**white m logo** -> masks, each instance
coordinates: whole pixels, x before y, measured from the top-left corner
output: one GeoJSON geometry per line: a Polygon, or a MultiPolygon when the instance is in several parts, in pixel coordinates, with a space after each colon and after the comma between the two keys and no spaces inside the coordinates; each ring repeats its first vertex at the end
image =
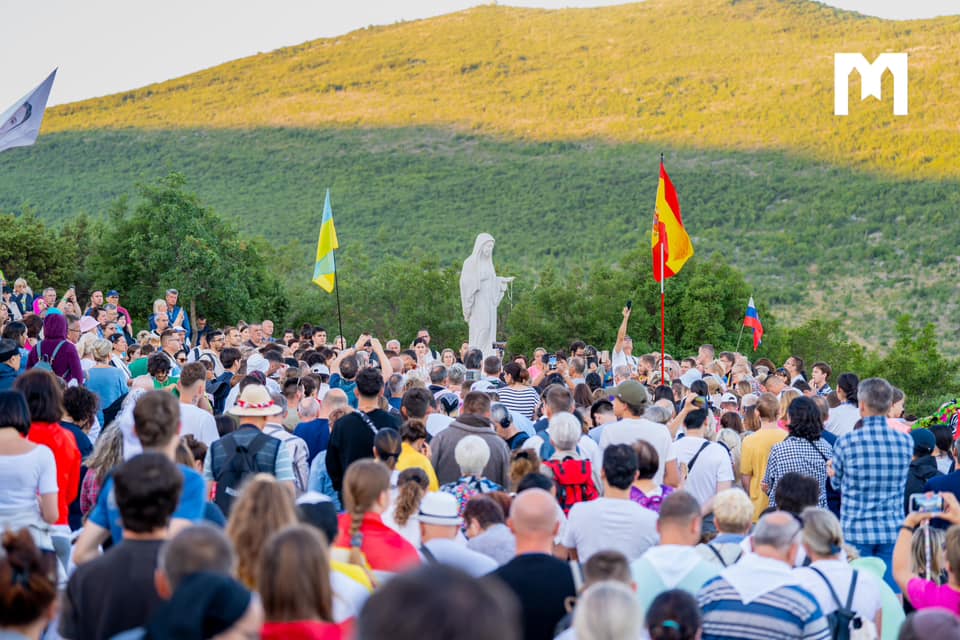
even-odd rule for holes
{"type": "Polygon", "coordinates": [[[836,53],[835,58],[835,115],[848,116],[849,77],[854,68],[859,72],[861,79],[861,101],[872,95],[881,100],[881,81],[884,71],[890,69],[894,80],[894,98],[893,115],[908,115],[908,53],[881,53],[872,64],[860,53],[836,53]]]}

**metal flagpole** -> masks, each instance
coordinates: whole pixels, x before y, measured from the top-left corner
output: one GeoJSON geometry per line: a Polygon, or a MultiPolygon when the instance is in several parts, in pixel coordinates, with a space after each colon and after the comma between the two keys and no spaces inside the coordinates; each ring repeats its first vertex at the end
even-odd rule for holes
{"type": "MultiPolygon", "coordinates": [[[[666,384],[665,371],[665,278],[664,239],[658,229],[658,238],[660,246],[660,264],[661,270],[660,274],[661,304],[661,384],[666,384]]],[[[660,155],[662,169],[664,157],[662,152],[660,155]]],[[[658,213],[655,212],[656,221],[659,225],[659,220],[658,213]]]]}
{"type": "Polygon", "coordinates": [[[334,277],[336,296],[337,304],[338,320],[339,334],[342,338],[344,342],[345,347],[348,343],[347,338],[343,331],[342,322],[342,316],[339,291],[340,291],[340,281],[337,270],[336,259],[334,257],[334,277]]]}

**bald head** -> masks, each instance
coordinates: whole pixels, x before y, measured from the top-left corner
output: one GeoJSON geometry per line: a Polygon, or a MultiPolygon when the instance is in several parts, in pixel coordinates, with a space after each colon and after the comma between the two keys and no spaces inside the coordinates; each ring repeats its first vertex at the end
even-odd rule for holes
{"type": "Polygon", "coordinates": [[[802,532],[802,526],[792,514],[782,511],[776,511],[762,517],[755,528],[752,537],[753,551],[758,555],[770,558],[779,559],[793,566],[802,532]]]}
{"type": "Polygon", "coordinates": [[[328,411],[340,407],[345,407],[350,403],[345,392],[341,389],[337,388],[333,388],[327,392],[323,399],[322,404],[328,411]]]}
{"type": "Polygon", "coordinates": [[[522,539],[531,544],[551,546],[559,525],[557,501],[550,493],[542,489],[529,489],[520,493],[514,500],[511,506],[509,524],[518,540],[518,554],[522,539]]]}

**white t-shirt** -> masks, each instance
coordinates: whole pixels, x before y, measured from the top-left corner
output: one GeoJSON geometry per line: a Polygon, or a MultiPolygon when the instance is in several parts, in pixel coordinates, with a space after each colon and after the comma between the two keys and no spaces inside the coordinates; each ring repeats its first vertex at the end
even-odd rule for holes
{"type": "Polygon", "coordinates": [[[433,539],[423,545],[434,558],[428,558],[421,548],[421,554],[427,562],[435,562],[457,568],[476,578],[481,577],[497,569],[498,565],[496,561],[484,554],[468,549],[465,545],[450,539],[433,539]]]}
{"type": "Polygon", "coordinates": [[[639,362],[638,357],[631,355],[627,355],[622,351],[613,350],[611,356],[611,366],[614,372],[619,365],[629,365],[633,371],[637,371],[639,362]]]}
{"type": "Polygon", "coordinates": [[[19,517],[26,513],[39,514],[37,495],[58,493],[58,487],[55,458],[50,449],[43,445],[39,445],[27,453],[16,455],[0,455],[0,517],[8,515],[19,517]]]}
{"type": "Polygon", "coordinates": [[[220,438],[215,419],[212,414],[196,406],[190,404],[180,403],[181,421],[180,436],[191,435],[209,447],[212,443],[220,438]]]}
{"type": "Polygon", "coordinates": [[[455,419],[441,413],[432,413],[427,416],[425,425],[428,433],[433,438],[451,424],[455,419]]]}
{"type": "Polygon", "coordinates": [[[649,548],[657,544],[659,539],[656,527],[658,517],[656,513],[629,500],[602,497],[595,500],[575,504],[569,512],[567,525],[564,529],[561,544],[568,548],[576,548],[579,560],[582,563],[595,553],[602,550],[615,550],[621,552],[631,561],[639,557],[649,548]]]}
{"type": "Polygon", "coordinates": [[[658,485],[663,483],[665,463],[676,458],[671,449],[672,438],[669,430],[665,425],[643,418],[630,418],[604,425],[599,444],[601,451],[614,444],[632,444],[641,439],[651,444],[656,450],[659,458],[659,467],[656,475],[653,480],[658,485]]]}
{"type": "Polygon", "coordinates": [[[333,612],[334,622],[339,623],[357,616],[368,598],[370,594],[366,587],[338,571],[332,570],[330,574],[330,580],[333,593],[333,612]]]}
{"type": "MultiPolygon", "coordinates": [[[[733,470],[730,456],[724,446],[717,443],[709,443],[698,456],[692,470],[689,470],[683,489],[696,498],[701,507],[718,492],[718,482],[733,481],[733,470]]],[[[676,459],[679,464],[688,464],[707,441],[701,437],[687,436],[678,440],[672,444],[670,457],[676,459]]]]}
{"type": "MultiPolygon", "coordinates": [[[[852,607],[863,620],[874,621],[878,610],[882,607],[880,587],[876,578],[860,568],[855,586],[852,607]]],[[[842,560],[819,560],[810,565],[815,567],[827,577],[841,602],[845,605],[849,594],[849,588],[854,568],[842,560]]],[[[816,598],[825,617],[838,608],[824,580],[808,567],[795,568],[794,573],[803,588],[816,598]]]]}
{"type": "Polygon", "coordinates": [[[844,403],[830,410],[828,420],[824,428],[838,437],[840,437],[852,431],[857,421],[861,419],[859,408],[849,403],[844,403]]]}

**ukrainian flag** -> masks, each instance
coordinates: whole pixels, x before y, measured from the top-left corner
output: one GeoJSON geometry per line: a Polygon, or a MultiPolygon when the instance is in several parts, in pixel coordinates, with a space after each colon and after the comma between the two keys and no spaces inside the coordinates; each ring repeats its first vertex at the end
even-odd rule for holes
{"type": "Polygon", "coordinates": [[[328,188],[326,194],[318,243],[313,282],[329,293],[333,292],[335,285],[335,275],[336,271],[334,251],[339,248],[330,201],[330,192],[328,188]]]}

